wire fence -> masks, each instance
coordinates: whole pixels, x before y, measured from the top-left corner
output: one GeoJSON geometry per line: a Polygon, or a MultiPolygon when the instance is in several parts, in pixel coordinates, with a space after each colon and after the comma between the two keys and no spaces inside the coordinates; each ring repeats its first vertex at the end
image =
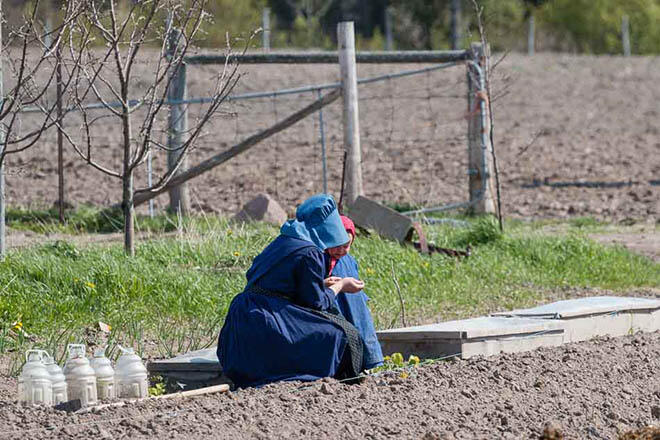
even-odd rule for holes
{"type": "MultiPolygon", "coordinates": [[[[466,89],[465,72],[460,63],[446,63],[432,66],[375,64],[359,66],[359,103],[363,174],[365,194],[378,201],[403,207],[418,207],[433,204],[460,203],[466,199],[467,163],[466,89]]],[[[309,195],[326,190],[338,197],[340,191],[343,151],[342,107],[340,100],[259,144],[248,152],[189,182],[193,209],[231,214],[259,192],[269,193],[289,210],[309,195]]],[[[252,65],[244,68],[245,74],[237,88],[208,123],[187,159],[191,165],[229,148],[249,136],[263,130],[315,100],[325,90],[338,87],[338,65],[252,65]]],[[[87,166],[68,147],[65,158],[65,176],[67,200],[74,203],[111,204],[119,200],[121,188],[120,180],[110,178],[87,166]]],[[[56,200],[56,169],[55,130],[51,130],[38,147],[21,155],[17,165],[26,165],[29,171],[20,177],[35,191],[29,191],[31,204],[44,205],[56,200]],[[38,180],[48,180],[45,186],[38,180]]],[[[92,147],[99,161],[113,169],[121,169],[120,121],[99,112],[91,137],[92,147]]],[[[207,102],[206,78],[216,75],[220,65],[189,66],[187,108],[191,126],[203,113],[207,102]]],[[[152,181],[167,170],[166,152],[155,150],[151,160],[136,170],[135,184],[138,189],[147,185],[152,171],[152,181]]],[[[82,140],[80,115],[71,112],[64,123],[78,141],[82,140]]],[[[167,135],[167,114],[154,125],[155,138],[164,143],[167,135]]],[[[152,206],[156,211],[167,206],[166,196],[160,196],[152,206]]],[[[10,185],[8,198],[19,197],[19,188],[10,185]]],[[[139,109],[135,119],[140,121],[139,109]]]]}

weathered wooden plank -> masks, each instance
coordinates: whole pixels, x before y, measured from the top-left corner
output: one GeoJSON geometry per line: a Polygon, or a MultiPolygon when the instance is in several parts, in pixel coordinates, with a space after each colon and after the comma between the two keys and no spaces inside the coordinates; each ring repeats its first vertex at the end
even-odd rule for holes
{"type": "Polygon", "coordinates": [[[287,128],[323,107],[333,102],[341,96],[341,89],[336,89],[316,101],[266,129],[249,137],[243,141],[227,150],[222,152],[207,159],[195,166],[175,176],[165,185],[157,190],[136,192],[134,199],[134,205],[137,206],[149,200],[170,189],[188,181],[246,151],[263,140],[287,128]]]}
{"type": "Polygon", "coordinates": [[[354,203],[347,207],[347,212],[355,223],[359,226],[366,229],[375,229],[381,236],[403,242],[409,239],[413,229],[412,220],[390,208],[382,205],[363,196],[358,196],[354,203]]]}
{"type": "Polygon", "coordinates": [[[467,78],[468,84],[468,177],[470,202],[472,210],[476,213],[497,213],[493,197],[495,190],[495,176],[492,158],[492,145],[490,139],[490,121],[489,117],[490,107],[487,96],[485,80],[486,68],[484,48],[478,42],[472,45],[472,52],[478,65],[467,63],[468,72],[467,78]]]}
{"type": "Polygon", "coordinates": [[[337,29],[337,33],[339,52],[340,73],[343,92],[343,124],[344,148],[346,153],[345,174],[346,185],[344,193],[347,205],[351,205],[363,191],[362,181],[360,133],[359,122],[357,74],[355,55],[355,39],[353,22],[339,22],[337,29]]]}

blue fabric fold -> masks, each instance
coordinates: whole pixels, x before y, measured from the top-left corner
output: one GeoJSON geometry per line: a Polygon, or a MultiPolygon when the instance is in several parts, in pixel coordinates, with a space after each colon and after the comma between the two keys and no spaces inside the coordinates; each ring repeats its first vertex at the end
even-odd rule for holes
{"type": "MultiPolygon", "coordinates": [[[[368,296],[362,291],[355,293],[339,293],[336,297],[336,302],[339,309],[343,316],[357,328],[364,343],[363,361],[365,369],[370,369],[383,364],[383,356],[381,347],[377,338],[371,314],[368,305],[368,296]]],[[[349,253],[338,260],[332,272],[331,276],[359,278],[357,262],[349,253]]]]}

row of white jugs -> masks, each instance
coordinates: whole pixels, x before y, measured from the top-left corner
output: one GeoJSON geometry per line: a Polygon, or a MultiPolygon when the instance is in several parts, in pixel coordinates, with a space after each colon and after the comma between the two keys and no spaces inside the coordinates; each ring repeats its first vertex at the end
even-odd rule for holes
{"type": "Polygon", "coordinates": [[[18,399],[23,402],[38,404],[54,405],[71,400],[80,399],[82,406],[94,405],[99,399],[126,398],[140,398],[148,396],[148,373],[140,357],[131,349],[119,347],[122,352],[114,369],[104,350],[97,350],[91,361],[85,356],[86,348],[84,344],[68,344],[68,357],[63,370],[55,363],[53,358],[44,350],[29,350],[26,354],[26,361],[18,380],[18,399]]]}

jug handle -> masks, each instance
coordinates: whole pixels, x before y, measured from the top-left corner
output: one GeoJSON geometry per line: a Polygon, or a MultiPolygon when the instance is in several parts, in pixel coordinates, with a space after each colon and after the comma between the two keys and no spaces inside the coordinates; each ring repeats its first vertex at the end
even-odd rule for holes
{"type": "Polygon", "coordinates": [[[38,354],[40,359],[39,360],[43,362],[43,357],[42,353],[46,352],[45,351],[40,349],[31,349],[26,351],[26,362],[29,362],[30,355],[34,353],[38,354]]]}

